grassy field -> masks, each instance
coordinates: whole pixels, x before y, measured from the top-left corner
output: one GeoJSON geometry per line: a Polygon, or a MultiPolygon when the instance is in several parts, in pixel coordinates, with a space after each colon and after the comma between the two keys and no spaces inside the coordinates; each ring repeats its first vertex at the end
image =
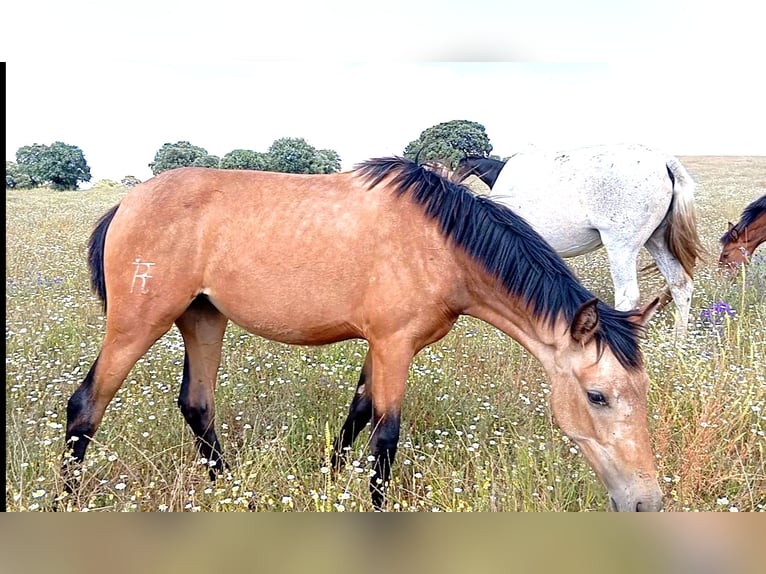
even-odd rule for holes
{"type": "MultiPolygon", "coordinates": [[[[232,469],[213,485],[195,454],[192,435],[176,405],[184,351],[176,328],[161,339],[135,367],[110,406],[87,455],[80,501],[67,500],[68,509],[79,511],[224,511],[271,510],[346,511],[369,510],[367,432],[360,435],[347,468],[333,481],[325,464],[330,441],[343,422],[367,346],[359,340],[318,348],[285,346],[254,337],[231,325],[227,331],[217,393],[217,427],[232,469]]],[[[650,427],[668,511],[764,511],[766,502],[766,261],[758,256],[747,274],[732,282],[715,273],[719,236],[749,202],[766,192],[766,158],[681,157],[698,185],[699,230],[710,255],[697,269],[689,337],[677,345],[672,338],[672,304],[655,317],[643,346],[652,385],[649,399],[650,427]]],[[[547,404],[549,386],[538,361],[512,340],[486,324],[464,316],[445,338],[420,352],[412,365],[402,420],[401,441],[389,494],[389,509],[407,511],[597,511],[607,509],[607,493],[579,451],[553,424],[547,404]]],[[[125,189],[93,189],[86,192],[7,191],[6,256],[6,504],[9,511],[47,510],[63,490],[59,474],[68,399],[96,357],[105,328],[101,305],[89,290],[86,241],[98,217],[124,195],[125,189]]],[[[611,283],[603,251],[568,261],[593,293],[611,302],[611,283]]],[[[641,284],[644,301],[664,288],[660,278],[646,278],[641,284]]]]}

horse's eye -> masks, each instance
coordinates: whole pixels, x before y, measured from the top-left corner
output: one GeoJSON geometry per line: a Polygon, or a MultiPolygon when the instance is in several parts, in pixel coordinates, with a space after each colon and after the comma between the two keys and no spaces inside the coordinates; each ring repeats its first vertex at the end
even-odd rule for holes
{"type": "Polygon", "coordinates": [[[595,405],[602,406],[607,406],[607,401],[605,397],[601,392],[595,391],[588,391],[587,395],[590,402],[595,405]]]}

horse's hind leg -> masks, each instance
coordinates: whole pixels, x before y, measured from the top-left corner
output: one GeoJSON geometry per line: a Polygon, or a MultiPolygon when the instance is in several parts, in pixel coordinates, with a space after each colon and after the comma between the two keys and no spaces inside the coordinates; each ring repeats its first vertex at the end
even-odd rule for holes
{"type": "Polygon", "coordinates": [[[220,363],[223,337],[228,321],[205,296],[198,296],[176,321],[183,338],[185,346],[185,353],[182,383],[178,401],[182,414],[194,433],[199,454],[208,460],[211,481],[226,466],[222,458],[222,449],[214,428],[215,413],[214,394],[217,372],[220,363]]]}
{"type": "Polygon", "coordinates": [[[71,460],[66,453],[63,474],[66,492],[72,493],[75,488],[74,480],[69,463],[81,463],[84,459],[86,450],[102,419],[107,406],[138,359],[144,355],[157,339],[167,332],[172,323],[166,325],[157,323],[152,324],[137,317],[117,325],[108,322],[105,338],[99,355],[81,384],[71,396],[67,405],[67,426],[65,435],[67,448],[71,448],[71,460]]]}
{"type": "Polygon", "coordinates": [[[645,246],[655,261],[660,272],[666,281],[678,312],[675,321],[675,331],[678,336],[682,336],[686,333],[690,312],[693,287],[693,280],[686,272],[681,263],[669,250],[666,244],[663,231],[659,230],[650,237],[645,246]]]}
{"type": "Polygon", "coordinates": [[[349,408],[349,412],[340,432],[334,441],[330,464],[330,468],[335,472],[339,471],[345,463],[346,459],[345,449],[351,446],[361,431],[365,427],[372,417],[372,400],[369,393],[368,383],[371,375],[371,355],[368,350],[358,382],[356,391],[349,408]]]}

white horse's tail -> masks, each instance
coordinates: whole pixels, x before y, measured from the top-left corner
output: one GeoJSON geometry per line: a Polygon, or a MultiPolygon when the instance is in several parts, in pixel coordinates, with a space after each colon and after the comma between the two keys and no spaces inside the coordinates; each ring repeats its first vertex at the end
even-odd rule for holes
{"type": "Polygon", "coordinates": [[[673,185],[673,198],[666,219],[666,242],[670,251],[679,261],[687,274],[691,279],[698,260],[704,255],[706,251],[699,237],[694,199],[696,188],[695,182],[681,163],[676,157],[669,156],[666,161],[666,166],[673,185]]]}
{"type": "MultiPolygon", "coordinates": [[[[662,224],[665,228],[665,241],[669,250],[681,265],[688,277],[692,279],[697,262],[706,252],[701,242],[697,229],[694,199],[696,188],[695,182],[677,158],[672,156],[666,156],[666,169],[673,186],[673,194],[670,206],[662,224]]],[[[645,277],[659,273],[656,262],[653,261],[640,270],[641,275],[645,277]]],[[[660,296],[660,309],[673,300],[669,286],[660,296]]]]}

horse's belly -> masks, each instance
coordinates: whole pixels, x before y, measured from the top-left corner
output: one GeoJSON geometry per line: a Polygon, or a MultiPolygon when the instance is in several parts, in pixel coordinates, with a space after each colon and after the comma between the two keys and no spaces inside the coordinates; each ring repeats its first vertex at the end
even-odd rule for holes
{"type": "Polygon", "coordinates": [[[211,301],[233,322],[251,333],[271,340],[294,345],[306,345],[325,344],[359,337],[363,334],[346,321],[311,309],[289,308],[275,309],[267,305],[256,309],[233,306],[211,297],[211,301]]]}
{"type": "Polygon", "coordinates": [[[589,230],[571,235],[563,235],[557,230],[552,230],[547,233],[540,233],[561,257],[572,257],[581,255],[592,252],[602,246],[602,242],[599,233],[595,230],[589,230]]]}
{"type": "Polygon", "coordinates": [[[203,291],[214,305],[233,322],[252,333],[281,343],[304,345],[329,343],[360,336],[360,331],[355,327],[354,304],[356,298],[353,293],[349,293],[345,285],[329,285],[316,281],[300,285],[290,284],[290,277],[279,278],[275,273],[265,273],[260,277],[253,277],[247,286],[236,281],[210,283],[203,291]],[[265,281],[263,277],[273,277],[273,282],[265,281]]]}
{"type": "Polygon", "coordinates": [[[561,257],[573,257],[591,252],[602,246],[601,234],[589,225],[586,215],[577,213],[577,206],[571,205],[569,211],[565,208],[550,206],[541,211],[541,205],[528,203],[527,201],[508,202],[512,210],[525,219],[551,246],[561,257]]]}

